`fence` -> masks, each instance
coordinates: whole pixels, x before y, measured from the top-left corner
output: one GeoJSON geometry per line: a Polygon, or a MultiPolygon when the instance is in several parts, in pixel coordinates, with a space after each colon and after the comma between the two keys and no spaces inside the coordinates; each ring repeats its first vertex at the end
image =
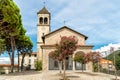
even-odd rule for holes
{"type": "MultiPolygon", "coordinates": [[[[115,71],[108,70],[106,69],[102,69],[104,70],[100,70],[100,72],[108,74],[115,75],[115,71]]],[[[116,72],[118,77],[119,75],[120,77],[120,70],[118,70],[116,72]]]]}

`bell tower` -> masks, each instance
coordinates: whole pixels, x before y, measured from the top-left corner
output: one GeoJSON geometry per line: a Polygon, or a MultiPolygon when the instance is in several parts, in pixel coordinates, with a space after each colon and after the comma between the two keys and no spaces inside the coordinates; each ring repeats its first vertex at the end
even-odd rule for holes
{"type": "Polygon", "coordinates": [[[37,12],[38,19],[37,26],[37,54],[38,60],[41,60],[42,58],[42,50],[40,46],[44,44],[43,36],[49,33],[50,31],[50,12],[46,9],[45,5],[39,12],[37,12]]]}

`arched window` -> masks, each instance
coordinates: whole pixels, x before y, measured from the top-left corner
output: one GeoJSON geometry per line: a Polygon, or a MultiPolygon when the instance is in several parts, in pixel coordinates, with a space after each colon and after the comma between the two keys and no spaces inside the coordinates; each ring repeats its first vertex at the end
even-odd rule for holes
{"type": "Polygon", "coordinates": [[[39,19],[39,23],[42,24],[43,22],[43,18],[41,16],[39,19]]]}
{"type": "Polygon", "coordinates": [[[77,52],[76,52],[74,57],[75,65],[75,69],[78,70],[85,70],[86,68],[84,55],[85,53],[83,51],[79,51],[77,52]]]}
{"type": "Polygon", "coordinates": [[[45,16],[44,20],[44,24],[48,24],[48,20],[45,16]]]}

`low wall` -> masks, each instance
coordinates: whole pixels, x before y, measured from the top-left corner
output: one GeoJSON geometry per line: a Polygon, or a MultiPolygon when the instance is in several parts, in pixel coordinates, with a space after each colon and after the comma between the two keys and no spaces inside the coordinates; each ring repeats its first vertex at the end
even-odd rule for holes
{"type": "MultiPolygon", "coordinates": [[[[9,74],[11,72],[11,68],[9,67],[2,67],[4,66],[0,67],[0,74],[9,74]]],[[[18,71],[17,70],[17,67],[14,67],[14,72],[18,71]]]]}

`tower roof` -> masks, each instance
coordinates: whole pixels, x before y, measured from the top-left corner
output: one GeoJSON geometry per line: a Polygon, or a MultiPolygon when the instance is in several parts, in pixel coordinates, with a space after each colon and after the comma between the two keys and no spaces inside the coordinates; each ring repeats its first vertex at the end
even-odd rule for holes
{"type": "Polygon", "coordinates": [[[37,11],[37,14],[50,14],[50,12],[46,9],[45,5],[41,10],[40,9],[38,13],[37,11]]]}

